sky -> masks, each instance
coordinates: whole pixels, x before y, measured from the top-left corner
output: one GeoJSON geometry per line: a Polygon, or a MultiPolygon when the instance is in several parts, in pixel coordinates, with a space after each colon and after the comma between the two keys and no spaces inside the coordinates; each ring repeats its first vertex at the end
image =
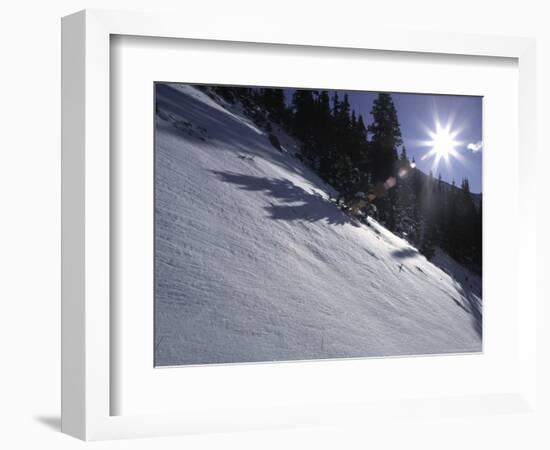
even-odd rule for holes
{"type": "MultiPolygon", "coordinates": [[[[392,93],[392,97],[397,110],[403,141],[410,159],[414,158],[418,168],[428,174],[431,169],[435,177],[441,175],[442,179],[450,183],[454,180],[459,187],[463,178],[468,178],[471,192],[478,193],[482,192],[482,156],[483,152],[482,133],[482,97],[421,94],[392,93]],[[430,133],[436,132],[437,123],[452,136],[454,150],[446,158],[441,158],[438,165],[434,166],[434,153],[427,155],[434,147],[434,140],[430,133]]],[[[373,92],[347,91],[338,91],[341,100],[347,92],[352,107],[357,113],[362,115],[366,126],[373,120],[371,115],[372,103],[379,93],[373,92]]],[[[436,133],[435,141],[439,142],[441,134],[436,133]]],[[[442,138],[445,142],[445,132],[442,138]]]]}

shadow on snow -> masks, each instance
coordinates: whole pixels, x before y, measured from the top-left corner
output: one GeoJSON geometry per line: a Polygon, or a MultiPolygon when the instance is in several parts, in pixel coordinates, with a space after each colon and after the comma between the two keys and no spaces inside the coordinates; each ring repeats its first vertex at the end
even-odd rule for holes
{"type": "Polygon", "coordinates": [[[336,225],[353,224],[352,220],[332,203],[317,193],[310,193],[286,179],[267,178],[228,172],[212,171],[219,179],[225,182],[237,185],[239,189],[249,191],[262,192],[277,202],[270,202],[269,206],[264,207],[271,219],[289,221],[301,221],[313,222],[325,220],[329,224],[336,225]]]}
{"type": "Polygon", "coordinates": [[[472,320],[472,324],[476,332],[480,338],[482,338],[483,330],[482,309],[482,305],[478,297],[475,296],[471,290],[466,287],[461,283],[454,279],[453,280],[455,287],[465,301],[465,304],[461,304],[454,299],[455,303],[471,315],[472,320]]]}
{"type": "Polygon", "coordinates": [[[473,279],[466,273],[462,270],[457,269],[456,265],[448,258],[442,258],[437,255],[429,261],[441,269],[451,277],[452,281],[462,300],[460,301],[452,297],[455,304],[466,312],[471,316],[472,325],[479,337],[482,338],[483,332],[483,314],[481,297],[482,295],[480,282],[473,279]]]}
{"type": "Polygon", "coordinates": [[[402,249],[396,250],[392,252],[392,256],[402,259],[411,258],[419,256],[419,252],[417,250],[410,248],[406,248],[402,249]]]}

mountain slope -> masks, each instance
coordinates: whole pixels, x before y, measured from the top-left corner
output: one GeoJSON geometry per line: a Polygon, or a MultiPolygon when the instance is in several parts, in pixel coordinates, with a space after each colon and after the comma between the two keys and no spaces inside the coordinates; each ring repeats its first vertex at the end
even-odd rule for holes
{"type": "Polygon", "coordinates": [[[439,259],[446,272],[428,261],[410,245],[370,219],[369,226],[355,223],[330,200],[337,194],[293,155],[297,146],[282,130],[275,131],[282,145],[281,151],[272,146],[268,135],[246,118],[238,105],[229,105],[190,86],[157,84],[157,104],[155,146],[155,336],[155,365],[168,365],[461,352],[481,351],[481,315],[480,280],[440,253],[439,259]],[[459,269],[461,279],[452,276],[459,269]]]}
{"type": "MultiPolygon", "coordinates": [[[[454,186],[446,181],[441,181],[441,185],[444,191],[447,192],[454,191],[452,192],[458,193],[462,191],[458,186],[454,186]]],[[[470,196],[476,208],[480,207],[482,200],[482,193],[476,193],[470,192],[470,196]]],[[[416,169],[422,178],[424,184],[429,176],[429,175],[417,168],[416,169]]]]}

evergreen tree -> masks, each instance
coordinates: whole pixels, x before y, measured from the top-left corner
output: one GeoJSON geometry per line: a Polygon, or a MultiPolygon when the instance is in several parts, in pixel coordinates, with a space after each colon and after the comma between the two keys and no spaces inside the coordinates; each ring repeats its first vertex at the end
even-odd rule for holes
{"type": "Polygon", "coordinates": [[[276,122],[281,123],[285,122],[288,118],[288,110],[285,103],[285,99],[284,90],[279,88],[265,88],[260,90],[260,101],[270,114],[270,118],[276,122]]]}
{"type": "Polygon", "coordinates": [[[319,158],[318,164],[321,177],[325,179],[329,178],[332,166],[334,162],[334,145],[335,147],[334,126],[333,119],[331,113],[329,93],[325,90],[318,93],[315,104],[314,127],[314,132],[316,136],[316,145],[318,149],[317,153],[319,158]]]}
{"type": "Polygon", "coordinates": [[[371,136],[370,143],[372,170],[374,183],[385,186],[386,195],[377,197],[376,201],[382,222],[393,232],[395,225],[395,207],[397,199],[396,189],[392,189],[396,182],[397,176],[397,149],[402,143],[401,133],[396,110],[391,95],[386,93],[380,93],[373,103],[372,111],[373,123],[368,127],[368,131],[371,136]]]}
{"type": "Polygon", "coordinates": [[[415,189],[415,170],[411,167],[411,163],[408,158],[405,146],[403,146],[398,161],[398,174],[397,195],[395,231],[399,233],[410,240],[414,239],[416,232],[416,223],[417,217],[416,212],[415,189]]]}
{"type": "Polygon", "coordinates": [[[314,154],[315,150],[315,126],[313,120],[315,109],[315,104],[312,91],[299,89],[294,92],[292,100],[293,115],[292,128],[293,133],[302,143],[303,147],[303,151],[307,157],[311,158],[314,154]]]}
{"type": "Polygon", "coordinates": [[[375,174],[375,181],[385,182],[389,177],[395,176],[395,163],[397,160],[397,148],[402,145],[402,138],[396,110],[391,95],[386,93],[380,93],[374,102],[371,113],[373,118],[373,122],[368,128],[371,139],[372,158],[373,170],[375,174]]]}

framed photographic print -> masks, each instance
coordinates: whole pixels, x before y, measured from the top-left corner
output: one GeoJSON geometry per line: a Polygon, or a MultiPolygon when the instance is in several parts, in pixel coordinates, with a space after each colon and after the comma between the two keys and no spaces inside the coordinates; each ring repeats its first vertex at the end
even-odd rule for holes
{"type": "Polygon", "coordinates": [[[535,391],[535,315],[532,274],[521,262],[534,252],[534,239],[527,232],[532,215],[519,215],[533,200],[527,175],[534,162],[534,43],[528,39],[373,31],[328,38],[323,33],[228,27],[207,32],[198,24],[163,15],[87,11],[63,18],[63,431],[86,440],[317,424],[416,416],[494,414],[505,409],[520,413],[530,410],[535,391]],[[517,258],[502,258],[502,242],[517,258]]]}

